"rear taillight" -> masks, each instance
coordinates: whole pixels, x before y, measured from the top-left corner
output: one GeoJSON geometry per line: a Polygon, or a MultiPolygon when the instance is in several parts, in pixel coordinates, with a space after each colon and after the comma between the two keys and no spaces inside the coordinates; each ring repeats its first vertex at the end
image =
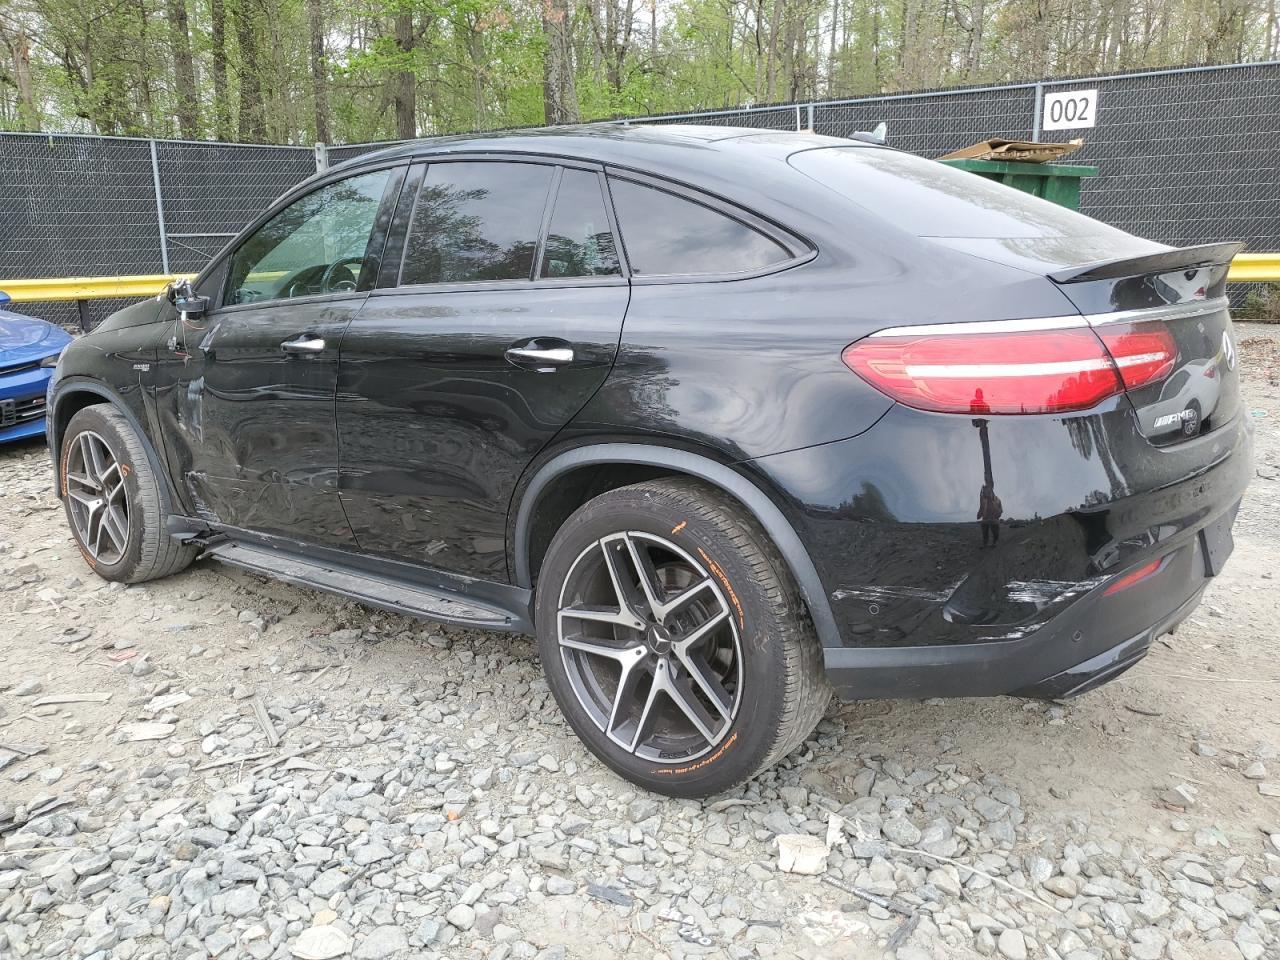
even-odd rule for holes
{"type": "Polygon", "coordinates": [[[1095,329],[1117,366],[1126,389],[1133,389],[1165,379],[1173,370],[1177,354],[1177,348],[1172,336],[1164,324],[1157,322],[1146,322],[1135,324],[1120,324],[1100,326],[1095,329]]]}
{"type": "Polygon", "coordinates": [[[1107,398],[1169,375],[1177,352],[1169,332],[1156,324],[1126,325],[1107,332],[1068,322],[1057,328],[1005,330],[1025,322],[968,324],[946,325],[881,331],[846,347],[841,357],[846,365],[878,389],[905,405],[929,411],[977,414],[1059,413],[1089,409],[1107,398]]]}

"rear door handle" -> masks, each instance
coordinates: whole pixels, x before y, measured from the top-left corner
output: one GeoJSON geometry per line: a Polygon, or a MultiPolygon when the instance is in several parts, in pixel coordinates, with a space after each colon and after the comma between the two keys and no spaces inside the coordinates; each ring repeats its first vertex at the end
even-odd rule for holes
{"type": "Polygon", "coordinates": [[[566,341],[550,338],[539,338],[517,343],[504,352],[506,359],[514,365],[535,370],[539,372],[554,372],[555,369],[572,363],[575,357],[574,350],[566,341]]]}
{"type": "Polygon", "coordinates": [[[314,334],[304,333],[291,340],[284,341],[281,345],[281,349],[287,353],[306,354],[316,354],[324,351],[326,344],[324,338],[314,334]]]}

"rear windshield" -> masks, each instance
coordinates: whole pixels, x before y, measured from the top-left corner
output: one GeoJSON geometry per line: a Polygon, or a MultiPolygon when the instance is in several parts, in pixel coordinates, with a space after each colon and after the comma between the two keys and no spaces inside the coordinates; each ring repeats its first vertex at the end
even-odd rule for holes
{"type": "Polygon", "coordinates": [[[788,158],[792,167],[918,237],[1030,238],[1051,237],[1086,237],[1111,230],[1094,220],[1047,201],[947,165],[894,150],[859,147],[831,147],[801,151],[788,158]]]}

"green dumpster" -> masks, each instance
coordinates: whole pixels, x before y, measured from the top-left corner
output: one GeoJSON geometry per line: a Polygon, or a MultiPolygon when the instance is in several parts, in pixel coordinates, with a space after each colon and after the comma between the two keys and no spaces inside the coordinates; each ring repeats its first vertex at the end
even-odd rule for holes
{"type": "Polygon", "coordinates": [[[1079,210],[1081,182],[1082,178],[1096,175],[1099,169],[1095,166],[965,159],[940,160],[947,165],[1002,183],[1074,210],[1079,210]]]}

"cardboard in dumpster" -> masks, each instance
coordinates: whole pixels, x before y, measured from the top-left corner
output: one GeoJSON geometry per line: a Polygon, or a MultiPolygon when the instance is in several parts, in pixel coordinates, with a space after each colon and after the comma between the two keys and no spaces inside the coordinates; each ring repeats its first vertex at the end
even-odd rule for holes
{"type": "Polygon", "coordinates": [[[944,160],[970,159],[1028,163],[1044,163],[1056,161],[1080,149],[1085,141],[1079,138],[1063,143],[1049,143],[991,138],[947,154],[939,159],[944,160]]]}

